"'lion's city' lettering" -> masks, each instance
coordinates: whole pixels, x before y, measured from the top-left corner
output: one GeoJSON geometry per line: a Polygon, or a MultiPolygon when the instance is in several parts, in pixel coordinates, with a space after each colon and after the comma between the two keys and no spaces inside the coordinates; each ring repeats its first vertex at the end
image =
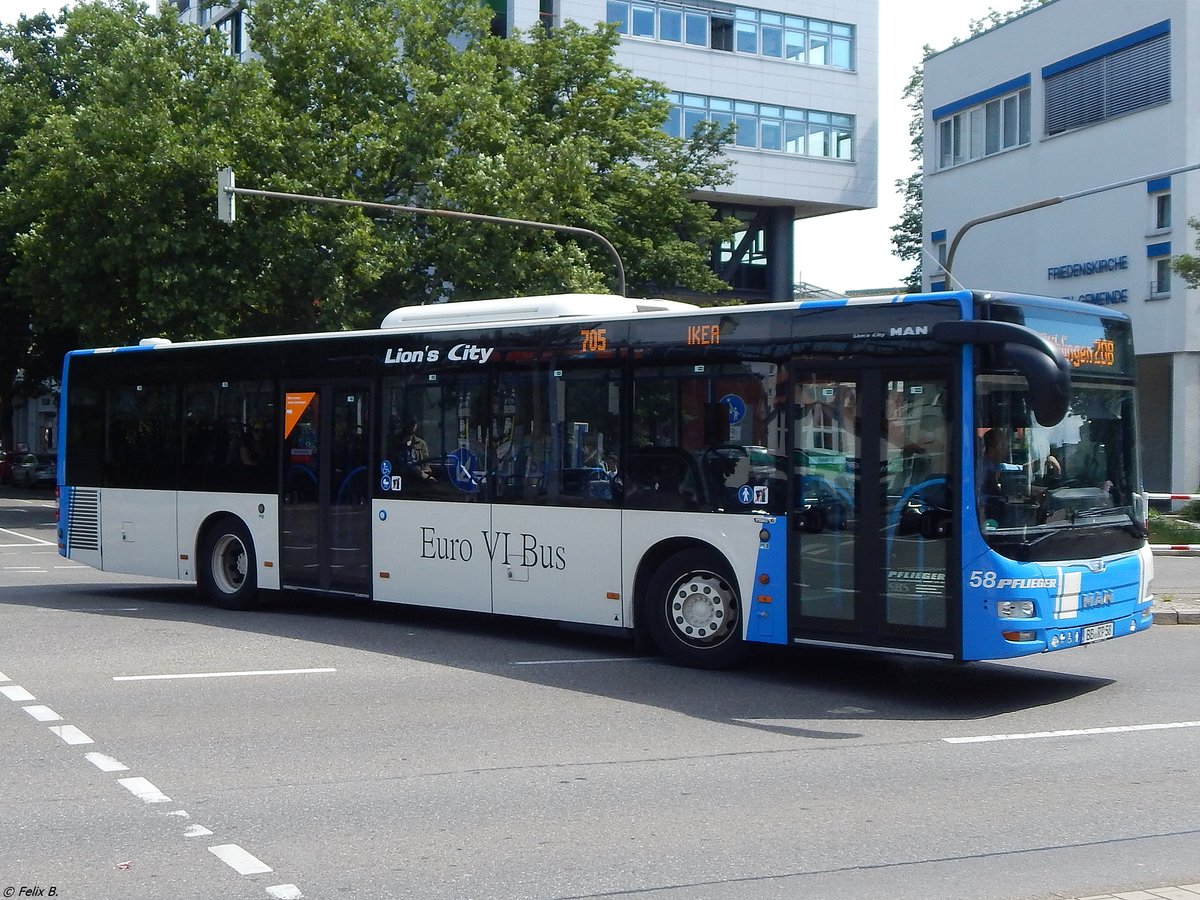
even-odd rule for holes
{"type": "MultiPolygon", "coordinates": [[[[427,347],[421,349],[411,350],[399,348],[388,348],[383,359],[384,364],[408,364],[440,361],[443,351],[437,348],[427,347]]],[[[447,359],[454,362],[473,362],[484,364],[490,359],[496,349],[462,342],[450,348],[445,354],[447,359]]]]}

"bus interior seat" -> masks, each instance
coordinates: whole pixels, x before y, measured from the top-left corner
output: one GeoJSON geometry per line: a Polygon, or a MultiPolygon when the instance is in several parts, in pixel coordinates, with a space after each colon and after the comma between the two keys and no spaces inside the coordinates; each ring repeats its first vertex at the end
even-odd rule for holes
{"type": "Polygon", "coordinates": [[[633,508],[680,510],[693,510],[699,507],[697,489],[700,483],[693,458],[679,447],[644,448],[630,455],[625,482],[625,506],[633,508]]]}

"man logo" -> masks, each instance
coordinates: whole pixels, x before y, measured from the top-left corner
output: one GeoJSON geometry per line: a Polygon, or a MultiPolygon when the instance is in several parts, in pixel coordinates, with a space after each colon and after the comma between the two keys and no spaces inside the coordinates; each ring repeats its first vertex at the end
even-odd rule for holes
{"type": "Polygon", "coordinates": [[[1108,563],[1103,559],[1096,559],[1088,562],[1087,566],[1090,571],[1097,574],[1105,571],[1108,563]]]}

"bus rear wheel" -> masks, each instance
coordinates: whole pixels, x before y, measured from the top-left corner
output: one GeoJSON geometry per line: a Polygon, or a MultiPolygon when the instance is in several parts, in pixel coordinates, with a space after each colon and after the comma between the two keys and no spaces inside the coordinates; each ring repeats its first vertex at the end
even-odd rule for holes
{"type": "Polygon", "coordinates": [[[249,531],[241,520],[231,516],[225,516],[215,522],[205,531],[200,550],[197,575],[201,593],[218,607],[234,610],[246,610],[256,606],[258,599],[254,546],[249,531]]]}
{"type": "Polygon", "coordinates": [[[714,669],[732,666],[744,659],[747,649],[742,637],[742,616],[740,599],[733,579],[723,561],[714,558],[714,551],[693,548],[672,555],[655,573],[648,584],[646,609],[650,633],[659,649],[675,662],[689,667],[714,669]]]}

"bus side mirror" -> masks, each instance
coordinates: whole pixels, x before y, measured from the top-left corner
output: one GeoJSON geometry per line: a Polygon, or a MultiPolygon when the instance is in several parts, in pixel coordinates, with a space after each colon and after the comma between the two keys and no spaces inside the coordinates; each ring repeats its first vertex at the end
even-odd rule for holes
{"type": "Polygon", "coordinates": [[[1030,388],[1028,403],[1038,423],[1048,427],[1058,424],[1067,415],[1070,393],[1070,367],[1059,348],[1032,329],[1009,322],[968,320],[940,322],[932,327],[931,336],[934,340],[950,344],[983,346],[994,348],[999,365],[1012,368],[1024,376],[1030,388]]]}

